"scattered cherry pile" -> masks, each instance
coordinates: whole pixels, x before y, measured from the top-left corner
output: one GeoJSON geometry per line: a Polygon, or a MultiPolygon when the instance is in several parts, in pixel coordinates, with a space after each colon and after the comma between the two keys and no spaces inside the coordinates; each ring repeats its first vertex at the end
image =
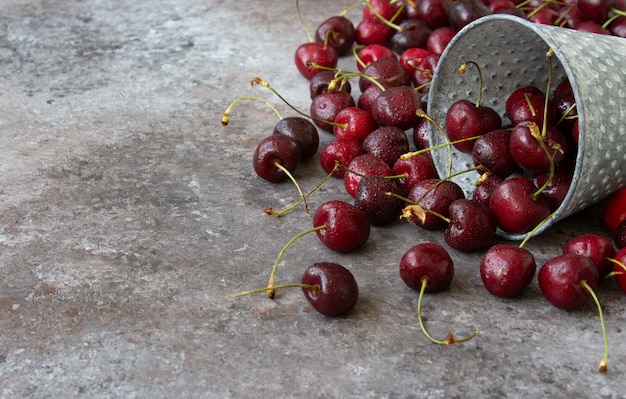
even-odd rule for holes
{"type": "MultiPolygon", "coordinates": [[[[266,181],[277,182],[290,178],[298,188],[301,200],[284,211],[265,210],[277,217],[303,203],[315,189],[304,194],[292,174],[300,163],[318,155],[326,179],[341,178],[354,203],[333,199],[322,204],[312,215],[312,227],[291,239],[279,254],[267,287],[242,293],[267,292],[271,298],[278,287],[300,286],[312,306],[322,314],[334,316],[348,313],[357,301],[358,287],[349,269],[331,262],[317,262],[305,271],[299,284],[274,285],[274,277],[279,260],[292,242],[313,231],[322,243],[335,252],[355,251],[369,239],[372,226],[385,225],[403,218],[423,229],[443,230],[445,245],[462,252],[486,251],[480,263],[480,274],[486,290],[499,297],[512,297],[522,292],[533,281],[537,267],[533,254],[521,245],[495,244],[496,229],[528,236],[560,206],[571,183],[578,138],[576,99],[566,78],[552,90],[549,76],[547,90],[528,85],[508,94],[504,116],[477,101],[459,100],[446,113],[445,131],[425,113],[429,84],[443,50],[461,28],[480,17],[494,13],[514,14],[532,21],[599,33],[626,37],[626,0],[419,0],[413,1],[367,0],[362,5],[362,18],[355,26],[343,13],[326,19],[295,52],[294,65],[309,82],[310,108],[307,113],[294,108],[301,116],[281,118],[271,135],[260,142],[253,156],[254,171],[266,181]],[[463,173],[477,173],[477,188],[468,198],[450,176],[438,176],[431,157],[427,135],[429,123],[443,131],[450,146],[472,155],[475,166],[463,173]],[[340,57],[349,57],[351,50],[355,60],[355,72],[336,69],[340,57]],[[319,130],[335,137],[319,151],[319,130]],[[351,89],[358,84],[359,95],[356,101],[351,89]]],[[[563,252],[540,267],[537,280],[542,293],[551,304],[566,310],[579,309],[593,296],[602,316],[594,289],[603,278],[612,277],[626,294],[626,188],[615,193],[607,202],[604,214],[606,226],[614,231],[613,240],[594,234],[579,235],[563,245],[563,252]]],[[[421,243],[409,249],[400,261],[400,277],[411,288],[420,291],[419,305],[424,293],[447,289],[455,270],[445,247],[437,243],[421,243]]],[[[448,344],[465,341],[449,336],[442,341],[431,338],[419,317],[423,332],[434,342],[448,344]]],[[[462,74],[474,69],[480,75],[480,66],[472,61],[459,67],[462,74]]],[[[283,99],[269,83],[255,77],[252,82],[269,89],[283,99]]],[[[599,369],[606,372],[606,354],[599,369]]]]}

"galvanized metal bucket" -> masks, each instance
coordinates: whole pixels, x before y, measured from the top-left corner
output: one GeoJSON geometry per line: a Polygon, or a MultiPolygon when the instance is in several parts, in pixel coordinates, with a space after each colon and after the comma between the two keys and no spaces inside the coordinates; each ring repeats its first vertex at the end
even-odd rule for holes
{"type": "MultiPolygon", "coordinates": [[[[491,15],[473,22],[461,30],[453,39],[441,57],[433,78],[429,96],[427,113],[445,129],[445,114],[451,104],[460,99],[476,100],[479,85],[477,75],[473,79],[471,72],[460,75],[457,70],[462,63],[473,61],[480,66],[484,84],[481,104],[490,106],[504,116],[506,97],[514,90],[525,85],[533,85],[546,90],[549,67],[546,54],[550,48],[554,51],[552,75],[555,83],[567,76],[573,89],[579,117],[579,141],[573,179],[565,199],[548,221],[535,234],[541,233],[558,221],[599,201],[626,184],[626,39],[534,23],[521,18],[507,15],[491,15]]],[[[433,151],[433,158],[440,176],[448,176],[450,171],[450,151],[445,148],[433,151]]],[[[474,166],[471,155],[452,149],[452,173],[460,172],[474,166]]],[[[475,188],[477,173],[466,173],[454,178],[468,196],[475,188]]],[[[430,141],[433,146],[447,141],[436,128],[430,125],[430,141]]],[[[527,234],[510,234],[499,230],[498,236],[513,240],[523,239],[527,234]]]]}

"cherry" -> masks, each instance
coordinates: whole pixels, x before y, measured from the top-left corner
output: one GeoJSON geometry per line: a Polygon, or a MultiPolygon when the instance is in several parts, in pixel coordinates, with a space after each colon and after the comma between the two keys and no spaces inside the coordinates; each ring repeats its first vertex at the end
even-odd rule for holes
{"type": "Polygon", "coordinates": [[[332,176],[343,179],[345,175],[346,171],[344,167],[337,168],[334,166],[338,163],[341,165],[346,166],[350,164],[353,159],[363,154],[362,146],[360,142],[354,139],[340,139],[331,142],[324,147],[320,155],[320,162],[323,169],[327,174],[332,172],[332,176]]]}
{"type": "Polygon", "coordinates": [[[472,156],[474,165],[484,167],[490,174],[504,178],[519,170],[519,168],[512,157],[509,146],[510,138],[510,131],[505,129],[498,129],[486,133],[482,135],[474,142],[472,150],[472,156]]]}
{"type": "Polygon", "coordinates": [[[337,114],[344,108],[349,107],[353,107],[356,105],[352,96],[348,93],[344,91],[328,91],[319,95],[312,99],[310,106],[310,115],[314,118],[313,123],[318,127],[326,131],[332,132],[334,128],[332,123],[336,118],[337,114]]]}
{"type": "MultiPolygon", "coordinates": [[[[309,87],[310,95],[311,99],[324,92],[328,91],[329,85],[336,79],[336,75],[335,71],[329,70],[321,70],[320,72],[312,77],[309,82],[309,87]]],[[[335,90],[341,90],[346,92],[351,93],[351,85],[348,79],[342,79],[338,85],[335,84],[335,90]]]]}
{"type": "MultiPolygon", "coordinates": [[[[526,102],[526,97],[537,96],[544,96],[543,91],[539,88],[532,85],[528,85],[516,89],[510,93],[506,100],[505,107],[505,113],[510,117],[515,112],[515,108],[526,102]]],[[[543,109],[543,102],[539,108],[543,109]]]]}
{"type": "Polygon", "coordinates": [[[450,42],[457,33],[451,28],[446,26],[442,26],[432,31],[432,32],[427,41],[426,47],[430,52],[441,55],[450,42]]]}
{"type": "Polygon", "coordinates": [[[380,176],[366,176],[359,181],[358,187],[354,199],[354,205],[365,213],[372,225],[382,225],[387,224],[399,219],[402,209],[405,203],[401,198],[406,196],[406,193],[391,179],[380,176]],[[388,195],[392,193],[396,195],[388,195]]]}
{"type": "Polygon", "coordinates": [[[616,283],[619,289],[626,294],[626,249],[622,248],[617,252],[615,256],[611,261],[613,264],[613,276],[616,283]]]}
{"type": "MultiPolygon", "coordinates": [[[[446,227],[447,223],[442,217],[447,218],[449,215],[449,205],[456,200],[464,198],[464,194],[460,186],[452,181],[436,179],[425,179],[415,184],[409,195],[409,199],[427,211],[423,220],[413,216],[409,220],[428,230],[432,230],[446,227]]],[[[411,211],[410,205],[408,210],[411,211]]]]}
{"type": "Polygon", "coordinates": [[[527,121],[532,121],[540,125],[545,121],[550,125],[554,125],[556,121],[557,110],[553,104],[548,100],[547,114],[544,113],[546,98],[543,94],[539,95],[530,95],[526,94],[523,98],[512,104],[510,110],[506,113],[513,125],[519,124],[520,122],[527,121]]]}
{"type": "Polygon", "coordinates": [[[339,252],[348,252],[356,249],[360,247],[368,240],[370,233],[370,224],[365,213],[353,205],[341,200],[329,200],[318,207],[313,216],[313,224],[316,234],[321,242],[330,249],[339,252]]]}
{"type": "Polygon", "coordinates": [[[363,72],[366,67],[370,64],[378,59],[386,57],[397,58],[394,52],[386,46],[377,44],[370,44],[362,47],[358,52],[355,57],[357,63],[357,67],[360,72],[363,72]]]}
{"type": "Polygon", "coordinates": [[[356,157],[349,163],[348,167],[349,171],[344,175],[344,185],[348,193],[353,197],[355,196],[358,188],[359,181],[365,176],[389,176],[393,173],[391,167],[382,159],[374,155],[365,153],[365,154],[356,157]]]}
{"type": "Polygon", "coordinates": [[[367,135],[363,142],[363,148],[365,153],[371,154],[380,158],[392,167],[401,155],[409,151],[409,142],[407,137],[405,131],[397,127],[391,126],[384,126],[376,129],[367,135]]]}
{"type": "Polygon", "coordinates": [[[585,256],[591,259],[599,274],[599,278],[604,278],[613,268],[613,264],[607,259],[615,257],[616,252],[611,241],[607,238],[597,234],[588,233],[574,237],[566,242],[563,247],[563,254],[570,253],[585,256]]]}
{"type": "Polygon", "coordinates": [[[415,19],[405,20],[399,25],[399,29],[394,33],[390,40],[389,46],[396,54],[401,54],[408,49],[413,48],[426,48],[428,39],[432,32],[431,28],[423,21],[415,19]]]}
{"type": "Polygon", "coordinates": [[[487,4],[490,10],[494,13],[498,12],[499,10],[511,7],[515,7],[515,3],[511,0],[492,0],[487,4]]]}
{"type": "Polygon", "coordinates": [[[301,160],[307,160],[317,153],[319,146],[319,136],[316,128],[309,120],[301,117],[287,117],[280,120],[274,127],[273,134],[280,134],[288,136],[294,139],[298,144],[301,150],[301,160]]]}
{"type": "Polygon", "coordinates": [[[459,0],[454,2],[450,8],[448,16],[449,18],[449,24],[451,28],[458,32],[458,31],[471,22],[481,17],[492,14],[491,10],[480,0],[459,0]]]}
{"type": "Polygon", "coordinates": [[[550,208],[546,199],[542,194],[536,195],[537,191],[537,187],[527,178],[519,176],[520,177],[512,177],[503,181],[492,193],[489,206],[497,218],[499,227],[506,232],[516,234],[520,234],[528,232],[549,216],[550,212],[550,208]]]}
{"type": "Polygon", "coordinates": [[[356,106],[350,106],[342,109],[336,114],[334,121],[336,125],[334,125],[333,130],[334,134],[337,139],[352,139],[363,142],[369,134],[379,127],[371,113],[356,106]]]}
{"type": "Polygon", "coordinates": [[[444,27],[448,27],[449,17],[449,11],[453,3],[453,0],[422,0],[416,2],[414,17],[423,21],[433,28],[444,27]]]}
{"type": "Polygon", "coordinates": [[[289,177],[286,171],[292,172],[296,169],[301,158],[301,149],[297,142],[292,138],[286,135],[279,134],[269,136],[263,139],[257,146],[253,156],[253,167],[258,176],[270,182],[281,182],[289,177]]]}
{"type": "Polygon", "coordinates": [[[328,68],[336,68],[338,61],[338,56],[336,51],[331,47],[323,43],[312,42],[308,42],[299,46],[296,50],[294,56],[294,61],[297,68],[301,75],[310,80],[315,75],[321,70],[310,65],[311,62],[328,68]]]}
{"type": "Polygon", "coordinates": [[[415,70],[418,64],[426,57],[432,52],[424,48],[409,48],[401,53],[399,59],[400,63],[407,72],[412,75],[415,70]]]}
{"type": "Polygon", "coordinates": [[[497,227],[497,220],[487,205],[467,199],[459,199],[452,202],[449,206],[448,212],[449,216],[449,224],[445,231],[444,237],[445,241],[450,247],[463,252],[473,252],[487,248],[493,244],[497,227]]]}
{"type": "Polygon", "coordinates": [[[403,2],[384,0],[366,0],[365,5],[366,5],[363,9],[363,13],[362,18],[364,19],[373,17],[397,23],[401,22],[405,16],[405,10],[401,7],[403,2]]]}
{"type": "Polygon", "coordinates": [[[603,27],[600,23],[593,21],[587,20],[579,22],[576,26],[576,30],[583,32],[585,32],[608,35],[611,34],[610,30],[603,27]]]}
{"type": "Polygon", "coordinates": [[[480,263],[480,273],[483,284],[488,292],[496,296],[506,298],[516,296],[522,293],[531,283],[536,271],[536,264],[535,259],[531,252],[525,248],[504,244],[496,244],[487,251],[482,257],[480,263]]]}
{"type": "Polygon", "coordinates": [[[532,22],[539,24],[550,25],[555,25],[560,16],[557,10],[548,7],[544,7],[540,9],[537,8],[531,12],[527,14],[527,19],[532,22]]]}
{"type": "Polygon", "coordinates": [[[503,178],[497,176],[493,176],[487,175],[487,176],[479,180],[475,189],[471,194],[470,198],[474,201],[482,203],[489,206],[490,199],[493,192],[504,180],[503,178]]]}
{"type": "Polygon", "coordinates": [[[373,101],[371,107],[372,115],[379,125],[384,126],[394,126],[404,130],[414,127],[418,120],[417,110],[421,108],[421,98],[415,89],[407,85],[395,87],[390,87],[381,92],[373,101]]]}
{"type": "Polygon", "coordinates": [[[431,53],[415,64],[414,62],[409,65],[413,65],[415,70],[412,75],[412,80],[416,88],[420,88],[420,92],[424,97],[428,91],[429,84],[432,80],[433,75],[439,61],[440,55],[436,53],[431,53]]]}
{"type": "Polygon", "coordinates": [[[405,192],[410,193],[413,187],[419,182],[426,179],[434,179],[438,177],[434,163],[429,153],[428,152],[414,155],[405,159],[399,158],[394,164],[392,168],[393,174],[398,176],[405,175],[405,177],[401,177],[397,179],[397,183],[405,192]]]}
{"type": "Polygon", "coordinates": [[[371,113],[372,104],[377,97],[381,94],[383,90],[377,85],[371,85],[364,91],[363,91],[359,97],[357,105],[360,108],[371,113]]]}
{"type": "Polygon", "coordinates": [[[585,305],[590,297],[590,293],[582,284],[583,280],[591,289],[595,288],[598,283],[599,279],[598,271],[593,262],[590,258],[580,255],[569,253],[554,257],[546,262],[541,268],[538,275],[538,279],[539,287],[546,298],[550,303],[559,308],[570,311],[578,309],[585,305]]]}
{"type": "MultiPolygon", "coordinates": [[[[420,118],[417,123],[413,130],[412,139],[413,137],[413,143],[417,150],[421,150],[426,149],[430,147],[428,125],[429,121],[425,118],[420,118]]],[[[427,156],[432,159],[430,151],[423,153],[427,156]]]]}
{"type": "Polygon", "coordinates": [[[448,289],[454,276],[454,264],[448,252],[441,246],[435,243],[424,242],[416,245],[407,250],[401,258],[399,266],[399,270],[401,278],[408,287],[419,292],[418,307],[418,317],[421,329],[425,336],[433,343],[449,345],[468,341],[477,335],[477,332],[464,339],[458,340],[453,337],[449,332],[445,340],[436,340],[429,334],[424,325],[422,315],[422,302],[424,294],[438,292],[448,289]]]}
{"type": "Polygon", "coordinates": [[[571,168],[560,166],[555,169],[553,175],[549,172],[534,175],[530,178],[537,187],[542,187],[546,185],[542,192],[549,204],[551,211],[555,211],[559,208],[566,196],[569,190],[573,176],[571,168]],[[547,184],[549,179],[551,179],[550,184],[547,184]]]}
{"type": "Polygon", "coordinates": [[[626,247],[626,221],[625,221],[623,222],[622,222],[618,225],[613,233],[613,240],[617,248],[620,249],[626,247]]]}
{"type": "Polygon", "coordinates": [[[333,47],[339,56],[343,55],[349,51],[356,39],[356,33],[354,25],[349,19],[342,15],[336,15],[328,18],[319,25],[315,33],[315,41],[319,43],[323,43],[326,41],[329,46],[333,47]]]}
{"type": "Polygon", "coordinates": [[[605,202],[604,205],[602,218],[605,225],[612,231],[614,231],[620,223],[626,220],[626,187],[619,189],[610,195],[605,202]]]}
{"type": "Polygon", "coordinates": [[[397,58],[387,57],[383,57],[372,62],[361,72],[368,77],[361,76],[359,80],[359,87],[362,93],[370,86],[374,84],[371,79],[378,81],[383,87],[404,86],[411,84],[411,78],[397,58]]]}
{"type": "Polygon", "coordinates": [[[615,0],[577,0],[576,5],[580,11],[582,15],[584,15],[587,20],[593,21],[597,23],[601,23],[607,20],[611,7],[615,4],[615,0]]]}
{"type": "Polygon", "coordinates": [[[568,146],[566,139],[559,131],[551,126],[545,126],[545,135],[540,129],[535,122],[529,121],[517,123],[511,132],[509,145],[511,155],[517,165],[526,170],[537,172],[542,172],[549,171],[554,164],[558,164],[565,156],[568,146]]]}
{"type": "Polygon", "coordinates": [[[626,16],[619,16],[608,25],[611,34],[618,37],[626,38],[626,16]]]}
{"type": "Polygon", "coordinates": [[[374,44],[383,46],[387,45],[394,33],[394,29],[389,26],[376,16],[369,16],[371,17],[364,18],[357,24],[355,42],[361,45],[372,45],[374,44]]]}
{"type": "Polygon", "coordinates": [[[302,287],[303,294],[315,310],[320,313],[327,316],[340,316],[349,313],[358,301],[358,285],[351,271],[343,266],[333,262],[319,262],[312,265],[307,268],[302,276],[301,280],[302,284],[307,285],[302,287]]]}
{"type": "MultiPolygon", "coordinates": [[[[462,99],[452,104],[446,113],[446,130],[448,137],[451,141],[457,141],[463,139],[468,139],[501,128],[502,122],[500,115],[492,108],[484,106],[477,106],[468,100],[462,99]]],[[[453,145],[460,151],[467,153],[471,153],[474,141],[470,140],[453,145]]]]}

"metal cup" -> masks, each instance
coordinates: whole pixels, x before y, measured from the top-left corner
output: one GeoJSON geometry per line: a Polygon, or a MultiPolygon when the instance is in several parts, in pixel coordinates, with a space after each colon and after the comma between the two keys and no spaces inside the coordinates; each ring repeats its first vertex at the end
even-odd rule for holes
{"type": "MultiPolygon", "coordinates": [[[[508,122],[504,113],[506,98],[513,90],[530,84],[546,90],[548,81],[549,64],[546,54],[550,48],[554,51],[552,66],[552,89],[565,77],[569,78],[577,105],[579,129],[579,140],[573,178],[568,193],[560,206],[535,234],[541,233],[558,221],[599,201],[626,184],[626,39],[534,23],[518,17],[506,15],[491,15],[472,22],[458,33],[441,56],[431,84],[427,113],[445,129],[445,115],[451,104],[460,99],[476,100],[479,86],[477,74],[470,67],[466,74],[459,74],[458,69],[462,64],[471,61],[475,62],[482,68],[483,90],[481,104],[493,107],[508,122]]],[[[450,171],[450,151],[446,148],[433,151],[433,159],[440,176],[448,176],[450,171]]],[[[474,166],[471,155],[452,149],[452,173],[460,172],[474,166]]],[[[477,173],[465,173],[452,179],[469,195],[476,187],[477,173]]],[[[446,142],[440,131],[430,125],[430,144],[434,146],[446,142]]],[[[499,230],[497,235],[507,239],[522,240],[527,234],[510,234],[499,230]]]]}

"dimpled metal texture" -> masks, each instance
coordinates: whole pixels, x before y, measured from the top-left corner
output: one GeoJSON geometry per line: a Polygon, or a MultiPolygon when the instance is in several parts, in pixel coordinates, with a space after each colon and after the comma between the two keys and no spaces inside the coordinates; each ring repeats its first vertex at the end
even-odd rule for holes
{"type": "MultiPolygon", "coordinates": [[[[534,85],[544,90],[548,88],[550,64],[547,55],[549,49],[553,49],[551,94],[563,77],[569,78],[577,105],[579,117],[579,141],[573,179],[566,198],[545,224],[533,234],[539,234],[558,221],[596,203],[624,185],[626,181],[626,48],[626,40],[618,37],[581,32],[565,28],[537,24],[518,17],[503,15],[491,15],[473,22],[459,32],[442,55],[434,75],[430,90],[427,113],[445,129],[445,113],[455,101],[465,98],[475,103],[478,92],[478,73],[470,64],[463,75],[457,71],[463,63],[474,61],[482,70],[483,86],[481,104],[493,107],[503,118],[503,124],[509,123],[504,111],[507,96],[515,89],[527,85],[534,85]]],[[[439,175],[443,177],[474,167],[471,155],[446,147],[432,152],[439,175]]],[[[478,175],[473,171],[453,178],[468,196],[474,189],[478,175]]],[[[442,144],[447,140],[438,129],[430,124],[430,145],[442,144]]],[[[521,240],[526,236],[497,231],[500,237],[513,240],[521,240]]]]}

